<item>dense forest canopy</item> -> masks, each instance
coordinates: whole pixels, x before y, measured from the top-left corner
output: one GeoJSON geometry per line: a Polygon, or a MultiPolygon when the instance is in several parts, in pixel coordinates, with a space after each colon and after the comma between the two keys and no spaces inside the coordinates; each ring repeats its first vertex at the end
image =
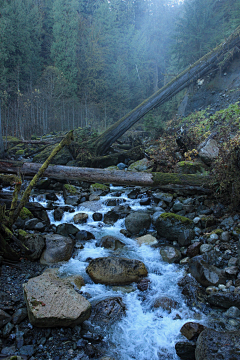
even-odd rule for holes
{"type": "Polygon", "coordinates": [[[66,130],[90,125],[101,131],[113,123],[170,80],[172,76],[202,56],[231,33],[240,24],[240,0],[101,0],[95,1],[75,0],[0,0],[0,90],[1,110],[0,123],[3,135],[14,135],[29,139],[31,135],[40,135],[59,130],[66,130]]]}

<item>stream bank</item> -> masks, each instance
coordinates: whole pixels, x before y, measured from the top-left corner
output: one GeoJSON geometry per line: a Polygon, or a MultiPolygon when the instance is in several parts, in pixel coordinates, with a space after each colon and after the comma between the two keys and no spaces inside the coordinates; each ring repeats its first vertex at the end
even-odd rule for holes
{"type": "MultiPolygon", "coordinates": [[[[63,184],[52,181],[40,181],[30,205],[35,216],[19,220],[15,228],[20,227],[32,235],[36,234],[46,239],[55,234],[72,239],[74,244],[73,252],[63,261],[46,265],[22,259],[20,264],[3,264],[1,279],[3,286],[1,293],[2,309],[9,317],[4,318],[6,322],[1,329],[2,339],[2,353],[18,354],[27,359],[107,359],[178,359],[174,345],[182,359],[192,359],[196,345],[196,333],[191,340],[187,340],[179,331],[185,323],[197,323],[219,332],[239,331],[238,311],[239,299],[238,237],[239,217],[237,213],[229,214],[224,206],[204,195],[171,194],[147,188],[93,187],[86,183],[76,184],[66,188],[63,184]],[[81,276],[85,284],[78,289],[75,284],[74,289],[92,304],[92,316],[82,323],[73,327],[48,327],[36,327],[29,323],[23,298],[22,284],[41,275],[49,266],[54,269],[58,268],[60,277],[81,276]],[[144,262],[149,274],[126,285],[109,285],[102,283],[95,284],[85,271],[93,259],[100,258],[126,258],[144,262]],[[50,222],[43,218],[47,211],[50,222]]],[[[218,347],[219,356],[226,356],[224,348],[218,347]]],[[[205,330],[202,336],[214,336],[205,330]]],[[[238,359],[238,346],[234,355],[238,359]]]]}

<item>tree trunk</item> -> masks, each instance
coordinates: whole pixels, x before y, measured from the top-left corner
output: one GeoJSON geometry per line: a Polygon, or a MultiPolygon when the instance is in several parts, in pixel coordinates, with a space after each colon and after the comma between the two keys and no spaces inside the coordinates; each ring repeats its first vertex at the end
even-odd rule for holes
{"type": "Polygon", "coordinates": [[[189,67],[163,87],[114,124],[96,139],[92,145],[93,149],[97,155],[104,155],[114,141],[115,141],[120,137],[140,119],[151,110],[161,105],[172,98],[172,97],[195,81],[204,76],[210,71],[218,67],[223,68],[229,61],[235,53],[239,51],[240,41],[240,27],[238,27],[232,35],[224,42],[200,59],[194,64],[189,67]]]}
{"type": "MultiPolygon", "coordinates": [[[[153,186],[164,186],[169,184],[198,187],[204,186],[208,187],[212,177],[207,176],[188,174],[160,173],[133,172],[129,171],[113,170],[108,170],[92,168],[83,168],[55,165],[51,165],[44,171],[44,176],[55,179],[68,180],[73,180],[105,183],[117,185],[153,186]]],[[[0,161],[0,172],[9,173],[17,173],[19,172],[25,176],[34,176],[39,170],[42,164],[32,163],[13,162],[5,161],[0,161]]]]}
{"type": "Polygon", "coordinates": [[[0,101],[0,157],[3,158],[4,156],[4,143],[2,135],[2,128],[1,113],[1,98],[0,101]]]}

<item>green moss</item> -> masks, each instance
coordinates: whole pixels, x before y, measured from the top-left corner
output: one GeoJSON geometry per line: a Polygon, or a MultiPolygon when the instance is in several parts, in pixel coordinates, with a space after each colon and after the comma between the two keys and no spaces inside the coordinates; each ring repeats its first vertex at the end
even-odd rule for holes
{"type": "Polygon", "coordinates": [[[23,155],[24,154],[24,150],[18,150],[16,153],[16,155],[23,155]]]}
{"type": "Polygon", "coordinates": [[[153,186],[154,185],[160,185],[177,184],[195,186],[209,185],[210,181],[211,178],[209,176],[205,176],[193,174],[186,174],[166,173],[162,173],[158,172],[160,173],[152,173],[153,186]]]}
{"type": "Polygon", "coordinates": [[[163,213],[159,216],[164,220],[168,219],[175,220],[176,220],[184,224],[192,224],[192,220],[190,220],[190,219],[183,216],[178,215],[173,213],[163,213]]]}
{"type": "Polygon", "coordinates": [[[23,207],[21,211],[20,212],[19,216],[24,220],[28,218],[33,218],[33,213],[32,215],[31,211],[24,207],[23,207]]]}
{"type": "Polygon", "coordinates": [[[68,184],[64,184],[64,187],[69,194],[74,195],[77,193],[77,188],[76,190],[75,186],[68,184]]]}
{"type": "Polygon", "coordinates": [[[92,184],[91,187],[92,189],[96,191],[96,190],[100,190],[104,191],[109,190],[109,187],[108,186],[103,184],[95,183],[96,184],[92,184]]]}
{"type": "Polygon", "coordinates": [[[221,235],[223,232],[223,230],[221,229],[217,229],[213,231],[212,230],[211,234],[221,235]]]}

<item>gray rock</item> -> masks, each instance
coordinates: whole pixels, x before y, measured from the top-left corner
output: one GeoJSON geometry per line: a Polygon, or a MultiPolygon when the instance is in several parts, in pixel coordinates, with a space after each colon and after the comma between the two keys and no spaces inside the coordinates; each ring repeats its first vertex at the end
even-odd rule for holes
{"type": "Polygon", "coordinates": [[[39,327],[53,327],[60,326],[65,327],[78,325],[90,317],[91,305],[83,296],[77,293],[69,282],[64,279],[57,277],[55,273],[48,271],[37,277],[30,279],[27,283],[23,285],[24,291],[24,295],[27,306],[28,314],[29,319],[32,325],[39,327]]]}
{"type": "Polygon", "coordinates": [[[72,254],[73,249],[74,245],[75,242],[69,237],[62,236],[57,234],[53,234],[51,235],[47,235],[46,238],[46,248],[43,253],[41,257],[40,262],[43,264],[51,264],[56,263],[61,261],[65,261],[69,260],[72,254]]]}
{"type": "Polygon", "coordinates": [[[99,283],[111,285],[125,285],[129,284],[133,282],[137,282],[143,277],[147,276],[148,272],[145,266],[141,261],[132,259],[122,258],[103,257],[91,260],[86,270],[88,274],[95,283],[99,283]]]}
{"type": "Polygon", "coordinates": [[[116,250],[124,247],[126,245],[117,238],[113,236],[107,235],[103,237],[97,242],[97,246],[103,247],[112,250],[116,250]]]}
{"type": "Polygon", "coordinates": [[[68,237],[70,234],[74,236],[75,235],[79,232],[79,230],[75,225],[66,223],[65,223],[58,225],[56,229],[57,234],[68,237]]]}
{"type": "Polygon", "coordinates": [[[219,151],[218,145],[216,141],[213,139],[209,139],[205,144],[205,142],[201,144],[200,145],[198,149],[200,158],[205,164],[209,165],[218,157],[219,151]]]}
{"type": "Polygon", "coordinates": [[[14,325],[18,324],[22,321],[27,317],[27,309],[25,308],[21,308],[17,310],[16,310],[14,314],[13,313],[12,321],[14,325]]]}
{"type": "Polygon", "coordinates": [[[126,307],[125,306],[123,302],[121,297],[111,297],[98,301],[100,300],[96,300],[92,302],[91,301],[92,308],[92,312],[89,320],[95,324],[102,326],[106,325],[107,324],[112,324],[115,322],[120,320],[125,314],[126,307]]]}
{"type": "Polygon", "coordinates": [[[125,222],[126,229],[132,234],[138,234],[143,231],[146,231],[149,227],[151,223],[151,218],[149,214],[142,212],[133,212],[126,217],[125,222]]]}
{"type": "Polygon", "coordinates": [[[202,256],[196,256],[191,259],[191,260],[189,264],[189,269],[192,276],[202,285],[206,287],[211,286],[215,286],[221,283],[221,284],[225,283],[226,279],[226,278],[220,269],[212,265],[210,265],[203,260],[202,256]]]}
{"type": "Polygon", "coordinates": [[[64,210],[60,208],[56,208],[58,209],[55,209],[53,214],[54,216],[54,220],[57,221],[61,221],[62,218],[64,214],[64,210]]]}
{"type": "Polygon", "coordinates": [[[34,230],[37,224],[40,222],[39,219],[35,218],[34,218],[27,220],[25,223],[25,229],[28,230],[34,230]]]}
{"type": "Polygon", "coordinates": [[[195,353],[196,360],[234,360],[232,359],[239,360],[240,358],[240,354],[239,356],[240,348],[239,338],[240,336],[240,331],[226,332],[219,332],[212,329],[205,329],[199,336],[197,342],[195,353]]]}
{"type": "Polygon", "coordinates": [[[230,238],[230,235],[228,231],[225,231],[221,234],[220,239],[223,241],[228,242],[230,238]]]}
{"type": "Polygon", "coordinates": [[[181,259],[182,257],[180,251],[174,247],[170,246],[165,246],[160,249],[160,253],[162,257],[163,261],[170,263],[178,263],[181,259]]]}
{"type": "Polygon", "coordinates": [[[34,355],[35,351],[36,351],[34,345],[25,345],[21,347],[19,351],[20,355],[26,356],[30,356],[34,355]]]}
{"type": "Polygon", "coordinates": [[[173,199],[173,195],[171,194],[169,194],[161,192],[156,192],[152,194],[153,198],[157,200],[161,200],[167,202],[167,203],[171,203],[173,199]]]}
{"type": "Polygon", "coordinates": [[[171,313],[172,309],[177,309],[179,307],[179,303],[176,301],[168,297],[158,297],[154,302],[154,308],[161,308],[169,313],[171,313]]]}
{"type": "Polygon", "coordinates": [[[42,253],[45,246],[45,237],[39,234],[28,234],[22,239],[21,239],[26,246],[32,251],[32,255],[28,255],[29,259],[34,260],[32,261],[38,260],[41,256],[42,253]]]}
{"type": "Polygon", "coordinates": [[[238,307],[236,308],[240,309],[240,294],[236,293],[228,292],[217,292],[219,293],[214,293],[209,295],[208,298],[208,302],[213,305],[227,309],[228,309],[233,306],[238,307]]]}
{"type": "Polygon", "coordinates": [[[200,254],[203,254],[210,251],[211,249],[212,251],[213,246],[210,244],[202,244],[200,247],[200,254]]]}
{"type": "Polygon", "coordinates": [[[76,195],[68,195],[65,200],[65,204],[68,205],[77,206],[80,202],[80,198],[81,200],[80,196],[76,195]]]}
{"type": "Polygon", "coordinates": [[[172,210],[175,212],[181,211],[183,208],[183,204],[178,200],[176,200],[173,205],[172,210]]]}
{"type": "Polygon", "coordinates": [[[196,343],[193,341],[180,341],[175,344],[175,348],[176,352],[180,359],[185,360],[193,360],[195,359],[195,355],[196,343]]]}
{"type": "Polygon", "coordinates": [[[9,322],[3,327],[2,334],[3,338],[7,338],[11,332],[13,330],[14,326],[11,322],[9,322]]]}
{"type": "Polygon", "coordinates": [[[78,213],[74,215],[73,219],[75,224],[81,224],[87,222],[88,216],[88,214],[84,213],[78,213]]]}
{"type": "Polygon", "coordinates": [[[232,306],[225,312],[225,316],[229,318],[233,318],[234,319],[240,317],[240,311],[236,306],[232,306]]]}
{"type": "Polygon", "coordinates": [[[1,328],[9,322],[10,322],[12,317],[11,316],[1,309],[0,310],[0,328],[1,328]]]}
{"type": "Polygon", "coordinates": [[[220,226],[225,227],[227,229],[229,229],[232,225],[233,227],[234,221],[232,217],[227,217],[229,218],[225,218],[220,224],[220,226]]]}

